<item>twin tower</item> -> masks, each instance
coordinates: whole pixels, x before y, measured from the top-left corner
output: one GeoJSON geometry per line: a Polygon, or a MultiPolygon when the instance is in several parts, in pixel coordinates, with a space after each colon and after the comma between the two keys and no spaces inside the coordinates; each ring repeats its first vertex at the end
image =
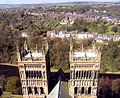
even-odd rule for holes
{"type": "MultiPolygon", "coordinates": [[[[40,50],[37,49],[33,50],[29,49],[27,44],[27,40],[25,40],[24,45],[24,49],[21,50],[17,48],[17,55],[18,61],[19,71],[21,82],[22,88],[23,98],[47,98],[48,94],[49,76],[50,63],[49,62],[49,49],[48,44],[46,40],[44,42],[43,48],[40,50]]],[[[101,54],[99,50],[93,45],[92,48],[86,49],[82,49],[78,51],[75,50],[74,51],[72,42],[70,42],[69,60],[70,62],[70,78],[68,82],[68,88],[69,86],[68,92],[69,90],[69,95],[73,98],[97,98],[98,76],[98,75],[100,68],[101,54]]]]}

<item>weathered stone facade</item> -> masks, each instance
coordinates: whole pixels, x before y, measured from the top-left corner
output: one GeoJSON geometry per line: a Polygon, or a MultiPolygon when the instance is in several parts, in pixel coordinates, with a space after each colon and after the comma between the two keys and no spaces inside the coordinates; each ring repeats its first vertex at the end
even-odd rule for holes
{"type": "Polygon", "coordinates": [[[83,46],[81,50],[77,51],[73,49],[73,45],[71,40],[70,45],[70,50],[69,54],[70,64],[70,72],[69,89],[69,93],[71,97],[72,95],[72,98],[97,98],[97,94],[98,80],[98,74],[100,69],[101,53],[98,49],[96,49],[94,45],[91,48],[87,49],[85,49],[84,51],[83,46]]]}
{"type": "MultiPolygon", "coordinates": [[[[100,69],[101,53],[98,48],[97,50],[95,46],[95,45],[86,49],[83,49],[83,45],[82,44],[81,50],[74,50],[72,40],[70,40],[70,50],[69,54],[70,66],[70,79],[68,83],[69,93],[69,95],[73,98],[97,98],[98,77],[98,74],[100,69]]],[[[45,41],[44,46],[41,51],[36,49],[35,51],[28,49],[27,42],[25,39],[24,48],[21,52],[18,48],[17,51],[17,52],[19,71],[20,77],[22,86],[23,98],[46,98],[48,95],[48,84],[49,78],[48,80],[49,74],[49,60],[50,60],[49,56],[49,52],[48,45],[47,41],[45,41]]]]}
{"type": "Polygon", "coordinates": [[[48,46],[46,41],[44,49],[41,50],[43,51],[37,50],[37,49],[33,51],[33,50],[28,49],[26,39],[24,45],[24,49],[25,50],[21,51],[20,52],[18,48],[17,54],[18,60],[19,72],[21,81],[23,96],[23,98],[46,98],[48,94],[48,68],[49,70],[48,66],[48,62],[50,61],[47,61],[48,57],[48,46]]]}

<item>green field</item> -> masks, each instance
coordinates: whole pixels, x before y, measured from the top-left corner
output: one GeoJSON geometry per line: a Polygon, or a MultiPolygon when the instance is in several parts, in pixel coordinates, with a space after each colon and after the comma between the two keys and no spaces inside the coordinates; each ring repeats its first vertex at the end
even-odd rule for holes
{"type": "Polygon", "coordinates": [[[3,92],[2,96],[0,96],[0,98],[23,98],[22,95],[14,95],[9,92],[3,92]]]}

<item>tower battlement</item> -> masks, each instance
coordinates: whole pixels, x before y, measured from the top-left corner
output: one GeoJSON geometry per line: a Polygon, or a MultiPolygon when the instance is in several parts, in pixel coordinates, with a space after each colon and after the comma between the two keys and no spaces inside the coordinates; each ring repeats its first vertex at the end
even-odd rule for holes
{"type": "Polygon", "coordinates": [[[99,61],[100,57],[100,52],[94,51],[88,50],[90,51],[74,51],[73,54],[73,61],[76,62],[90,62],[97,61],[95,62],[99,61]]]}
{"type": "Polygon", "coordinates": [[[24,50],[24,52],[23,50],[20,56],[21,56],[21,61],[41,61],[45,59],[45,57],[44,59],[45,55],[41,50],[37,51],[31,50],[26,51],[28,50],[24,50]]]}
{"type": "Polygon", "coordinates": [[[25,62],[35,61],[33,62],[37,61],[35,62],[40,61],[42,61],[40,62],[45,61],[45,56],[47,55],[48,51],[48,44],[46,40],[45,41],[43,44],[45,44],[41,47],[43,48],[40,50],[37,49],[37,45],[36,44],[36,49],[35,50],[31,49],[30,50],[27,43],[27,39],[25,37],[24,46],[23,44],[24,48],[23,50],[19,50],[19,48],[17,45],[17,54],[18,62],[24,61],[25,62]]]}

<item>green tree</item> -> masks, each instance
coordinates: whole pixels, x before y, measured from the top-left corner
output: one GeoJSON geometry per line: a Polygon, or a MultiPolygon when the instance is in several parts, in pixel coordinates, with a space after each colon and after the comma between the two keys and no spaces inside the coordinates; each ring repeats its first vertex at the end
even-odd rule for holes
{"type": "Polygon", "coordinates": [[[102,67],[102,68],[106,69],[103,71],[115,71],[119,70],[119,65],[118,67],[120,60],[119,56],[120,56],[119,54],[120,50],[119,46],[118,48],[119,43],[115,43],[111,41],[106,47],[104,44],[102,51],[101,49],[102,55],[102,65],[101,63],[102,67]]]}
{"type": "Polygon", "coordinates": [[[49,42],[50,50],[50,58],[51,66],[53,66],[53,67],[58,69],[59,68],[63,69],[64,70],[68,70],[69,68],[69,41],[68,40],[56,39],[58,38],[54,39],[49,42]]]}
{"type": "Polygon", "coordinates": [[[6,78],[4,76],[0,76],[0,85],[4,91],[6,83],[6,78]]]}
{"type": "Polygon", "coordinates": [[[5,89],[6,87],[5,91],[10,92],[14,94],[20,94],[20,88],[21,84],[20,86],[20,81],[18,77],[12,76],[14,77],[10,77],[7,79],[7,83],[5,89]]]}
{"type": "Polygon", "coordinates": [[[99,78],[98,92],[98,98],[111,98],[112,94],[111,85],[111,80],[108,78],[107,78],[101,77],[103,78],[99,78]]]}
{"type": "Polygon", "coordinates": [[[114,79],[112,82],[112,88],[113,94],[113,98],[119,98],[120,96],[120,79],[114,79]]]}
{"type": "Polygon", "coordinates": [[[118,27],[114,26],[113,28],[112,26],[112,31],[116,33],[117,31],[118,33],[118,27]]]}

